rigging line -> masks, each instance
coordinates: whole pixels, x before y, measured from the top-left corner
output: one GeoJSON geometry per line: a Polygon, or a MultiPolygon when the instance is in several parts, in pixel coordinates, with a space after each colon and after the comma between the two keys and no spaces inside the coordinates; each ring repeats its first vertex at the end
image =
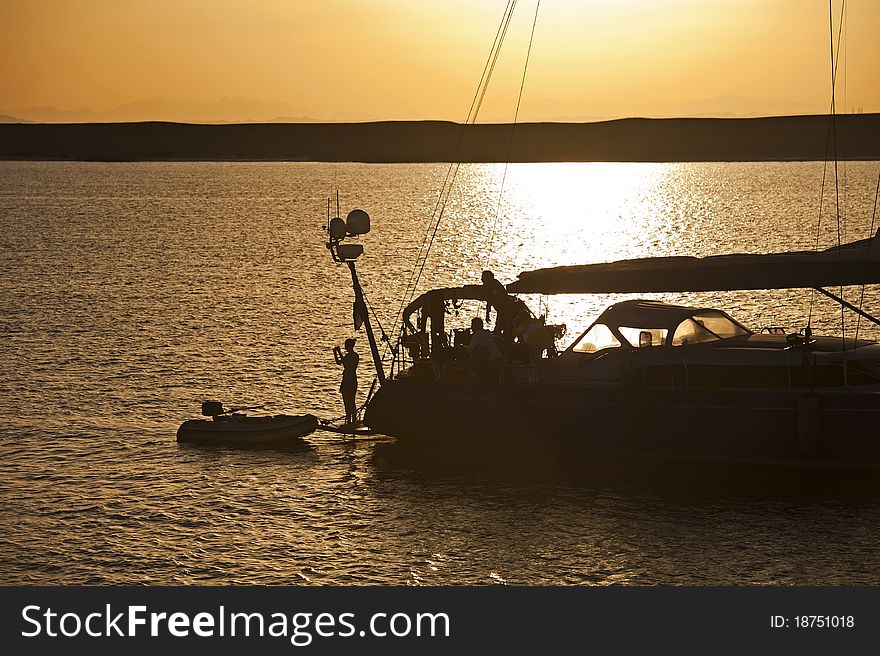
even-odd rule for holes
{"type": "MultiPolygon", "coordinates": [[[[819,217],[816,223],[816,250],[819,250],[819,238],[822,221],[822,206],[825,199],[824,191],[825,187],[825,177],[828,167],[828,157],[831,146],[831,129],[833,124],[834,108],[834,89],[837,85],[837,68],[840,62],[840,44],[843,25],[843,11],[846,6],[846,0],[843,0],[840,10],[840,17],[837,30],[837,53],[834,52],[834,20],[832,16],[829,22],[831,57],[831,105],[828,109],[828,128],[825,134],[825,161],[822,168],[822,184],[823,194],[819,198],[819,217]]],[[[832,0],[828,0],[828,11],[831,12],[832,0]]]]}
{"type": "MultiPolygon", "coordinates": [[[[468,126],[475,124],[487,92],[498,60],[507,30],[510,26],[510,20],[513,16],[513,11],[516,6],[516,0],[512,0],[510,4],[510,10],[505,17],[500,36],[487,74],[472,114],[469,118],[468,126]]],[[[458,172],[461,166],[461,162],[455,162],[451,168],[452,176],[445,190],[445,195],[441,193],[441,197],[438,201],[439,210],[431,237],[423,259],[421,268],[413,286],[412,294],[414,293],[428,260],[428,255],[434,242],[442,218],[453,189],[458,172]]],[[[465,132],[462,128],[462,137],[465,132]]]]}
{"type": "MultiPolygon", "coordinates": [[[[447,204],[460,168],[461,162],[454,161],[447,172],[448,185],[444,182],[432,220],[428,225],[428,230],[432,232],[426,246],[422,246],[419,251],[421,262],[418,272],[407,286],[407,291],[402,300],[395,319],[395,330],[399,330],[398,324],[404,305],[414,294],[425,268],[430,250],[436,237],[447,204]]],[[[515,8],[516,0],[510,0],[507,7],[507,13],[503,16],[494,50],[490,55],[491,60],[485,70],[486,74],[478,89],[476,100],[465,124],[462,128],[456,150],[454,159],[456,158],[462,142],[466,127],[475,123],[489,84],[515,8]]]]}
{"type": "MultiPolygon", "coordinates": [[[[829,108],[829,120],[826,132],[826,139],[825,160],[823,164],[822,193],[820,196],[819,213],[817,221],[817,229],[816,234],[815,249],[818,250],[819,246],[822,212],[824,201],[824,191],[827,171],[828,159],[830,153],[831,143],[832,115],[834,108],[833,97],[832,102],[829,108]]],[[[839,60],[840,38],[840,31],[839,29],[838,36],[837,57],[832,51],[832,94],[836,83],[837,67],[839,60]]],[[[833,46],[833,32],[832,30],[831,38],[832,48],[833,46]]]]}
{"type": "Polygon", "coordinates": [[[475,123],[478,113],[489,87],[489,82],[494,71],[499,56],[501,51],[501,47],[506,36],[511,20],[516,3],[516,0],[512,1],[511,10],[508,14],[505,21],[498,46],[494,54],[486,81],[482,89],[477,107],[472,120],[472,124],[475,123]]]}
{"type": "Polygon", "coordinates": [[[410,275],[410,283],[418,262],[421,258],[422,251],[428,238],[433,222],[441,203],[460,149],[467,126],[471,124],[475,109],[478,105],[480,97],[480,92],[486,80],[487,73],[491,75],[490,68],[495,56],[496,49],[500,47],[499,39],[503,39],[502,33],[508,15],[512,10],[516,0],[509,0],[485,64],[476,90],[464,122],[461,127],[454,152],[439,194],[438,199],[427,226],[417,258],[410,275]]]}
{"type": "MultiPolygon", "coordinates": [[[[875,190],[875,198],[874,202],[870,230],[867,236],[873,240],[869,243],[868,252],[868,259],[871,258],[874,242],[873,238],[876,215],[878,198],[880,194],[880,171],[878,171],[878,175],[877,184],[875,190]]],[[[860,328],[860,324],[861,314],[857,315],[857,320],[855,332],[855,338],[853,351],[855,351],[857,341],[860,328]]],[[[862,283],[859,304],[859,310],[863,307],[866,285],[862,283]]]]}
{"type": "MultiPolygon", "coordinates": [[[[361,291],[368,313],[371,313],[375,319],[381,333],[381,338],[385,343],[385,351],[381,358],[383,364],[390,344],[390,340],[382,325],[378,315],[375,311],[365,291],[362,289],[361,291]]],[[[374,375],[370,387],[365,400],[358,408],[358,415],[362,412],[372,397],[375,387],[378,381],[378,375],[374,375]]]]}
{"type": "MultiPolygon", "coordinates": [[[[832,74],[832,99],[829,111],[829,120],[826,135],[825,159],[823,163],[823,170],[815,244],[815,250],[818,251],[820,239],[822,214],[829,153],[831,144],[832,117],[834,109],[833,91],[836,84],[837,68],[839,60],[841,38],[845,0],[843,0],[838,30],[837,49],[836,55],[834,51],[833,16],[830,20],[830,39],[832,74]]],[[[815,290],[811,290],[807,326],[811,325],[812,314],[815,298],[815,290]]],[[[829,13],[831,13],[833,0],[829,0],[829,13]]]]}
{"type": "Polygon", "coordinates": [[[509,18],[517,0],[509,0],[488,56],[466,118],[461,127],[455,149],[435,207],[423,238],[422,248],[427,239],[434,218],[440,206],[459,152],[467,126],[475,122],[485,91],[482,90],[488,85],[488,80],[494,69],[494,63],[497,59],[497,54],[500,49],[506,30],[505,26],[509,23],[509,18]]]}
{"type": "Polygon", "coordinates": [[[518,119],[523,92],[527,74],[530,57],[541,0],[537,0],[535,10],[523,71],[516,107],[513,120],[511,127],[500,190],[498,200],[495,219],[486,249],[487,251],[485,268],[488,269],[490,261],[495,235],[500,217],[500,213],[511,154],[515,131],[518,119]]]}
{"type": "MultiPolygon", "coordinates": [[[[827,171],[827,162],[830,146],[830,131],[831,127],[829,121],[826,138],[825,160],[823,164],[823,171],[820,192],[820,196],[819,211],[818,215],[815,245],[815,249],[817,252],[819,248],[821,221],[825,190],[827,171]]],[[[811,325],[812,314],[816,291],[811,289],[807,326],[811,325]]]]}
{"type": "MultiPolygon", "coordinates": [[[[835,196],[835,209],[837,228],[838,258],[842,261],[840,209],[840,199],[838,165],[835,95],[836,91],[836,68],[839,63],[840,34],[843,24],[843,13],[847,0],[843,0],[841,7],[841,15],[838,38],[838,61],[834,61],[833,32],[833,0],[829,0],[829,21],[830,37],[832,41],[831,48],[832,63],[831,68],[831,79],[832,83],[831,98],[831,116],[833,144],[835,196]]],[[[845,338],[845,308],[841,303],[841,328],[842,349],[846,355],[845,338]]],[[[840,285],[840,298],[845,300],[843,289],[843,285],[840,285]]]]}
{"type": "MultiPolygon", "coordinates": [[[[823,167],[823,186],[825,179],[824,177],[827,169],[829,151],[831,144],[831,132],[833,123],[834,107],[834,90],[836,86],[837,72],[840,56],[840,48],[843,19],[843,12],[846,4],[846,0],[844,0],[841,9],[841,15],[839,21],[837,40],[837,50],[835,54],[834,49],[833,20],[831,17],[830,36],[831,57],[832,69],[832,94],[831,103],[829,109],[829,121],[826,136],[826,150],[825,161],[823,167]]],[[[817,223],[816,244],[815,248],[818,249],[820,236],[821,215],[824,195],[820,199],[820,205],[819,218],[817,223]]],[[[829,11],[831,10],[832,0],[829,0],[829,11]]]]}
{"type": "Polygon", "coordinates": [[[369,313],[371,313],[375,318],[380,331],[382,340],[388,342],[388,336],[383,327],[378,315],[375,311],[367,296],[362,289],[362,294],[369,313]]]}
{"type": "MultiPolygon", "coordinates": [[[[843,48],[843,94],[844,116],[847,114],[847,67],[848,63],[847,48],[848,40],[847,17],[847,13],[842,11],[842,16],[840,28],[842,30],[843,48]]],[[[843,242],[847,241],[847,220],[849,208],[847,190],[847,160],[842,161],[842,175],[843,195],[842,212],[843,222],[842,226],[843,242]]],[[[840,47],[840,43],[838,43],[838,48],[840,47]]]]}
{"type": "MultiPolygon", "coordinates": [[[[441,206],[420,268],[415,280],[412,291],[414,293],[426,265],[429,253],[437,234],[447,204],[460,168],[461,162],[456,162],[448,189],[444,200],[441,206]]],[[[488,89],[489,83],[500,53],[504,38],[507,32],[516,2],[516,0],[513,0],[510,11],[507,16],[496,51],[477,105],[473,117],[471,124],[475,123],[477,117],[486,93],[488,89]]]]}
{"type": "MultiPolygon", "coordinates": [[[[410,299],[414,295],[427,265],[430,252],[436,238],[450,197],[461,166],[461,162],[456,162],[452,168],[452,176],[444,195],[442,190],[438,202],[440,210],[434,223],[434,229],[431,233],[431,238],[422,258],[422,263],[412,285],[412,289],[408,291],[410,299]]],[[[507,30],[510,26],[510,20],[513,16],[513,11],[516,6],[516,0],[512,0],[510,4],[510,10],[506,16],[500,38],[481,92],[469,124],[475,124],[491,81],[495,66],[498,60],[507,30]]],[[[402,304],[395,321],[395,325],[400,321],[400,314],[403,310],[402,304]]],[[[462,137],[464,134],[464,129],[462,129],[462,137]]]]}
{"type": "Polygon", "coordinates": [[[416,289],[435,235],[439,221],[451,192],[460,162],[456,162],[463,140],[467,126],[475,122],[487,87],[506,31],[506,27],[509,23],[516,0],[509,0],[507,7],[485,66],[476,92],[464,124],[461,128],[452,161],[448,169],[436,204],[426,228],[426,232],[421,245],[408,282],[394,321],[395,327],[398,322],[405,303],[409,300],[416,289]],[[433,224],[435,226],[430,242],[427,241],[433,224]],[[422,263],[417,277],[416,270],[421,259],[422,263]]]}
{"type": "Polygon", "coordinates": [[[477,108],[481,90],[487,82],[486,78],[490,68],[493,57],[497,60],[496,50],[500,50],[500,42],[503,38],[505,24],[509,24],[509,17],[512,13],[517,0],[508,0],[500,23],[488,55],[464,123],[461,125],[455,149],[442,186],[439,194],[437,203],[427,224],[424,236],[409,276],[406,288],[401,300],[394,322],[396,327],[405,304],[415,290],[413,280],[433,223],[444,197],[444,191],[449,183],[450,177],[461,147],[467,126],[471,124],[476,118],[475,108],[477,108]]]}
{"type": "MultiPolygon", "coordinates": [[[[831,95],[831,117],[834,164],[835,194],[835,208],[836,212],[838,248],[841,244],[840,199],[838,165],[838,155],[836,121],[836,88],[837,68],[839,64],[841,37],[845,16],[846,0],[841,1],[841,15],[839,21],[838,32],[837,55],[835,59],[833,43],[833,13],[832,8],[833,0],[829,0],[829,21],[830,37],[832,41],[831,48],[831,80],[832,84],[831,95]]],[[[839,248],[839,257],[843,256],[839,248]]]]}

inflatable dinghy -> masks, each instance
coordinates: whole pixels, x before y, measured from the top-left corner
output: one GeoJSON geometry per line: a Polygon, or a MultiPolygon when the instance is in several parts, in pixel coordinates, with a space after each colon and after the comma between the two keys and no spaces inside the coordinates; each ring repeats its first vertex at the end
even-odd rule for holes
{"type": "Polygon", "coordinates": [[[318,426],[318,419],[311,414],[299,415],[249,416],[238,411],[249,408],[224,410],[221,403],[210,401],[202,404],[202,413],[212,419],[196,419],[185,421],[176,432],[178,442],[257,444],[297,439],[313,432],[318,426]]]}

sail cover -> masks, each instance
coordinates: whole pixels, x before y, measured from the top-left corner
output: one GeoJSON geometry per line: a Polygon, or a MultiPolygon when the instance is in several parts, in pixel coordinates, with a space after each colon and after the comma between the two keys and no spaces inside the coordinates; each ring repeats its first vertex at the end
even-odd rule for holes
{"type": "Polygon", "coordinates": [[[579,293],[699,292],[762,289],[809,288],[880,283],[880,229],[874,237],[820,251],[807,251],[765,254],[733,254],[702,257],[664,257],[624,260],[606,263],[555,267],[522,272],[517,280],[506,286],[509,292],[550,294],[579,293]]]}

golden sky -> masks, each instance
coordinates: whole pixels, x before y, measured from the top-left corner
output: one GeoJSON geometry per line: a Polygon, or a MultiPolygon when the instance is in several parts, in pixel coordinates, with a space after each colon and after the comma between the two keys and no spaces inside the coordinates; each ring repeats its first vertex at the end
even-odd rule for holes
{"type": "MultiPolygon", "coordinates": [[[[102,110],[157,97],[202,104],[230,97],[276,104],[262,111],[319,119],[464,119],[507,0],[0,0],[0,111],[37,106],[102,110]]],[[[640,115],[827,112],[830,97],[828,3],[821,0],[542,0],[520,120],[640,115]]],[[[840,110],[880,111],[880,0],[848,0],[838,93],[840,110]]],[[[481,118],[494,121],[512,118],[535,0],[520,0],[481,118]]],[[[166,103],[166,112],[177,112],[175,103],[166,103]]],[[[834,0],[835,22],[842,1],[834,0]]]]}

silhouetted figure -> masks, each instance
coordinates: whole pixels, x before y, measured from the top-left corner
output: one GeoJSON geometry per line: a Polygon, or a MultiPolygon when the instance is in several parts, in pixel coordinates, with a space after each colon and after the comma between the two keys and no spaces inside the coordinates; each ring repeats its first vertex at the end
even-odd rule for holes
{"type": "Polygon", "coordinates": [[[491,271],[485,270],[482,274],[481,278],[487,297],[486,320],[488,320],[490,307],[496,310],[495,334],[503,334],[508,340],[513,341],[514,337],[515,319],[522,310],[528,312],[528,308],[523,301],[507,293],[504,285],[497,280],[491,271]]]}
{"type": "Polygon", "coordinates": [[[484,270],[481,275],[481,280],[483,285],[491,297],[507,297],[507,292],[504,286],[494,276],[493,272],[489,270],[484,270]]]}
{"type": "Polygon", "coordinates": [[[424,314],[430,319],[431,332],[430,333],[430,352],[432,356],[440,356],[443,350],[449,345],[447,336],[444,327],[446,308],[443,298],[437,294],[429,294],[424,314]]]}
{"type": "Polygon", "coordinates": [[[338,346],[334,348],[334,355],[337,364],[343,366],[343,375],[340,390],[345,407],[346,423],[352,425],[356,423],[357,419],[356,395],[357,389],[357,369],[359,362],[359,356],[354,350],[356,339],[350,338],[345,341],[344,346],[346,352],[344,356],[338,346]]]}
{"type": "Polygon", "coordinates": [[[509,324],[512,317],[509,316],[508,308],[510,304],[511,297],[507,293],[505,287],[496,279],[491,271],[487,270],[482,271],[481,280],[487,296],[486,317],[487,322],[489,319],[490,308],[494,308],[497,313],[494,332],[499,333],[510,328],[509,324]]]}
{"type": "Polygon", "coordinates": [[[554,344],[553,336],[544,323],[544,318],[534,318],[528,310],[522,310],[517,315],[514,325],[516,336],[519,343],[528,346],[530,361],[535,362],[540,359],[544,351],[553,348],[554,344]]]}
{"type": "Polygon", "coordinates": [[[496,380],[503,364],[503,357],[492,336],[484,327],[483,320],[476,316],[471,322],[472,335],[467,348],[470,364],[481,380],[496,380]]]}

